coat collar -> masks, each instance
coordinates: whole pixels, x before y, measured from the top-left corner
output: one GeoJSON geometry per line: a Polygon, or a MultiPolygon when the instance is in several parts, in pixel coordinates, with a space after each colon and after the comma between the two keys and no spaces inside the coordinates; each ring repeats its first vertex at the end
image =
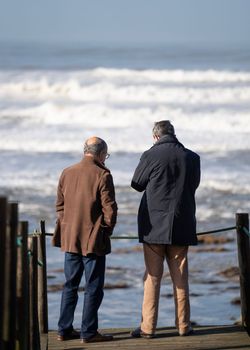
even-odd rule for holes
{"type": "Polygon", "coordinates": [[[178,140],[175,135],[168,134],[163,136],[153,145],[156,146],[167,143],[174,143],[179,145],[184,148],[184,147],[178,140]]]}
{"type": "Polygon", "coordinates": [[[97,160],[92,157],[88,156],[84,156],[82,160],[82,163],[89,164],[94,164],[101,168],[105,170],[110,171],[106,166],[97,160]]]}

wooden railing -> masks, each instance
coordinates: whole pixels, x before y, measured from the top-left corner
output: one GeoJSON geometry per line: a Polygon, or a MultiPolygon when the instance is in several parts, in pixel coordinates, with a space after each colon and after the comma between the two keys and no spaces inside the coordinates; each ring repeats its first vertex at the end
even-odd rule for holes
{"type": "Polygon", "coordinates": [[[18,203],[8,203],[7,199],[2,197],[0,200],[0,350],[41,350],[41,343],[46,348],[46,341],[41,342],[43,335],[48,334],[47,287],[46,254],[45,244],[46,242],[44,222],[41,222],[41,233],[28,235],[28,222],[18,222],[18,203]]]}
{"type": "MultiPolygon", "coordinates": [[[[6,197],[0,197],[0,350],[43,350],[47,349],[48,317],[47,286],[46,253],[46,236],[51,236],[53,233],[46,233],[45,226],[45,220],[40,222],[40,231],[29,235],[28,221],[19,222],[18,217],[18,203],[9,203],[6,197]]],[[[199,232],[198,235],[223,232],[229,230],[236,229],[237,235],[241,298],[241,302],[242,324],[250,336],[250,247],[249,218],[248,214],[236,214],[236,226],[204,232],[199,232]]],[[[137,239],[137,237],[125,236],[114,236],[113,239],[137,239]]]]}

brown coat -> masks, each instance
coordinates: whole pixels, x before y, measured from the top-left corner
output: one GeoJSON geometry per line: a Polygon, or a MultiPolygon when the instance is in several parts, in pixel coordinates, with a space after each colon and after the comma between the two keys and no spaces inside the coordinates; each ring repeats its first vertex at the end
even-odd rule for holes
{"type": "Polygon", "coordinates": [[[63,251],[81,254],[85,256],[90,253],[94,253],[98,255],[104,255],[110,253],[111,249],[110,240],[109,236],[111,235],[116,222],[117,212],[117,205],[115,199],[115,194],[112,176],[106,167],[89,156],[85,156],[82,161],[63,170],[59,182],[58,187],[56,207],[58,214],[61,237],[61,250],[63,251]]]}

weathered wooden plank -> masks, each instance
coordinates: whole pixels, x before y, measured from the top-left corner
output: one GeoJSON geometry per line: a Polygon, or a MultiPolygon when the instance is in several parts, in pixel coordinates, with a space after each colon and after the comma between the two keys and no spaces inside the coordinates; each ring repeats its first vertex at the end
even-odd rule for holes
{"type": "Polygon", "coordinates": [[[177,350],[190,349],[194,350],[223,349],[250,349],[250,339],[242,327],[233,325],[231,326],[217,326],[195,327],[195,335],[187,337],[180,337],[174,328],[161,328],[157,330],[157,337],[153,339],[131,338],[129,333],[131,329],[112,329],[104,330],[103,333],[114,334],[114,340],[110,342],[98,343],[81,344],[79,340],[73,340],[62,342],[57,341],[56,336],[56,332],[49,332],[48,350],[81,349],[87,350],[90,349],[115,349],[124,350],[128,349],[145,350],[177,350]]]}
{"type": "Polygon", "coordinates": [[[19,301],[18,324],[19,334],[18,336],[20,340],[19,350],[24,350],[28,349],[30,341],[29,336],[30,336],[29,331],[30,310],[29,293],[29,287],[30,283],[29,278],[29,268],[28,245],[28,222],[23,220],[20,224],[21,246],[21,277],[21,297],[19,301]]]}
{"type": "Polygon", "coordinates": [[[41,229],[41,233],[38,237],[38,258],[41,262],[43,266],[39,266],[38,271],[38,309],[39,325],[40,333],[48,333],[48,312],[47,289],[47,271],[46,248],[46,244],[45,225],[45,221],[40,221],[41,229]]]}
{"type": "Polygon", "coordinates": [[[40,344],[41,350],[48,350],[48,334],[44,333],[40,335],[40,344]]]}
{"type": "Polygon", "coordinates": [[[4,293],[6,288],[4,287],[5,283],[5,275],[6,263],[5,259],[6,255],[6,236],[7,214],[7,198],[3,197],[0,197],[0,275],[1,279],[0,286],[0,311],[1,309],[0,316],[0,348],[4,350],[4,329],[3,329],[5,317],[4,309],[4,293]]]}
{"type": "Polygon", "coordinates": [[[37,265],[38,261],[37,248],[37,244],[38,236],[29,237],[29,242],[31,250],[30,261],[30,289],[29,293],[30,297],[30,320],[29,324],[30,328],[30,349],[35,350],[40,350],[40,336],[39,332],[38,311],[37,307],[38,303],[38,295],[37,288],[38,282],[37,273],[38,267],[37,265]]]}
{"type": "Polygon", "coordinates": [[[241,306],[242,322],[243,325],[246,329],[250,337],[250,240],[248,236],[241,230],[244,226],[248,231],[249,227],[249,215],[246,213],[236,213],[237,234],[238,256],[239,265],[240,281],[241,306]]]}

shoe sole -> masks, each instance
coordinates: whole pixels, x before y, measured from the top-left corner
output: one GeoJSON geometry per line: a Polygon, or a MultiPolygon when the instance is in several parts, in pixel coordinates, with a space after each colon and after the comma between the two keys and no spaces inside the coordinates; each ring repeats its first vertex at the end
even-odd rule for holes
{"type": "Polygon", "coordinates": [[[195,334],[195,332],[193,330],[186,333],[182,334],[178,334],[181,336],[190,336],[195,334]]]}
{"type": "Polygon", "coordinates": [[[73,340],[80,339],[80,337],[73,337],[63,338],[63,339],[58,337],[57,340],[58,341],[64,341],[73,340]]]}
{"type": "Polygon", "coordinates": [[[112,341],[114,339],[112,338],[108,339],[81,339],[81,343],[84,343],[82,344],[87,343],[102,342],[112,341]]]}
{"type": "Polygon", "coordinates": [[[152,335],[143,333],[137,334],[133,334],[132,332],[130,333],[131,337],[136,338],[141,338],[150,339],[155,338],[155,335],[152,335]]]}

